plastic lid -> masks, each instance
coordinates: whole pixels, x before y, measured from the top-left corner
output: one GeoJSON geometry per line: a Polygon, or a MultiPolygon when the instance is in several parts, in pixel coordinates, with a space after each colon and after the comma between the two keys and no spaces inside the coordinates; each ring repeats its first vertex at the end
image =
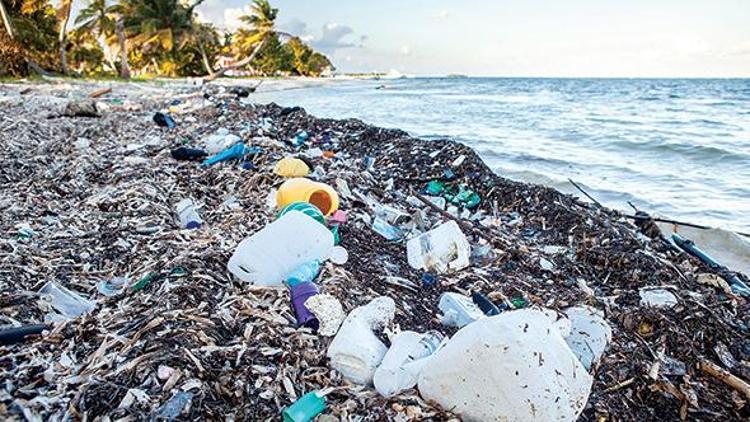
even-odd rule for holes
{"type": "Polygon", "coordinates": [[[335,246],[332,250],[330,258],[329,258],[331,262],[337,265],[341,265],[345,264],[348,260],[348,251],[344,248],[340,246],[335,246]]]}

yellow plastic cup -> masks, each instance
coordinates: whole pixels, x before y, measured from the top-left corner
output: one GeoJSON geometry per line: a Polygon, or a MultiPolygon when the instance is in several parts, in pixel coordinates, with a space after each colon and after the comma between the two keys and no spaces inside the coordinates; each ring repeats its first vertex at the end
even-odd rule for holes
{"type": "Polygon", "coordinates": [[[339,206],[339,200],[338,195],[334,189],[329,185],[304,178],[292,178],[283,183],[279,188],[276,194],[276,204],[277,208],[281,209],[294,202],[307,202],[317,207],[325,216],[329,216],[337,210],[339,206]]]}

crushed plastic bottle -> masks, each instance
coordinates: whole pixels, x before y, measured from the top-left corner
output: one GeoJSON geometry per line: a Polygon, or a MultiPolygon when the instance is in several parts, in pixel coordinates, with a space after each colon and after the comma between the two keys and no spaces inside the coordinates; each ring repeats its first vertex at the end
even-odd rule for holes
{"type": "Polygon", "coordinates": [[[193,393],[189,392],[181,392],[183,391],[177,393],[173,396],[159,408],[156,410],[155,420],[162,420],[171,421],[179,416],[187,405],[192,401],[193,393]]]}
{"type": "Polygon", "coordinates": [[[390,297],[378,297],[366,305],[356,308],[348,315],[328,349],[327,354],[330,360],[331,367],[340,372],[346,379],[358,384],[371,384],[376,369],[387,352],[387,348],[373,332],[373,330],[380,330],[392,321],[395,315],[395,302],[390,297]]]}
{"type": "Polygon", "coordinates": [[[185,198],[176,203],[176,209],[181,227],[187,229],[197,229],[202,225],[203,221],[197,211],[197,208],[194,202],[191,198],[185,198]]]}
{"type": "Polygon", "coordinates": [[[404,331],[394,336],[391,340],[391,346],[374,374],[373,383],[377,391],[383,396],[388,398],[404,390],[414,387],[417,383],[419,374],[429,358],[440,346],[444,340],[443,334],[433,330],[422,334],[410,331],[404,331]]]}
{"type": "Polygon", "coordinates": [[[452,292],[446,292],[441,295],[438,307],[442,313],[441,323],[447,326],[454,326],[460,328],[486,316],[481,309],[469,298],[460,294],[452,292]]]}

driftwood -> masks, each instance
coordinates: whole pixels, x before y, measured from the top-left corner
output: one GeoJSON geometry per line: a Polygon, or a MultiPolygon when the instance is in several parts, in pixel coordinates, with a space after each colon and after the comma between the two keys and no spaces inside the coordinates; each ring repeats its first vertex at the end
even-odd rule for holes
{"type": "Polygon", "coordinates": [[[698,369],[731,387],[744,395],[746,399],[750,400],[750,384],[744,381],[723,368],[707,360],[704,360],[698,363],[698,369]]]}

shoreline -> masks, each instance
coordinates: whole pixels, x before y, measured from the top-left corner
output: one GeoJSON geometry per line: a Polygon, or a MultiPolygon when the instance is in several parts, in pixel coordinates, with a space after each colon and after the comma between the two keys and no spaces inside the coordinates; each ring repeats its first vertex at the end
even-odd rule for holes
{"type": "MultiPolygon", "coordinates": [[[[604,310],[615,336],[596,371],[592,393],[581,420],[594,420],[604,415],[622,420],[677,419],[682,400],[658,392],[664,381],[700,390],[700,409],[689,405],[690,412],[709,413],[727,421],[742,418],[731,399],[732,390],[693,369],[722,342],[741,360],[742,324],[748,326],[747,300],[723,297],[717,289],[695,282],[698,274],[715,272],[696,261],[677,255],[664,242],[647,240],[615,213],[543,186],[511,181],[493,173],[470,147],[450,140],[419,140],[398,129],[380,129],[357,120],[318,119],[302,111],[271,105],[247,105],[217,91],[218,85],[203,88],[144,88],[131,98],[134,109],[115,104],[99,118],[39,118],[70,99],[53,95],[71,89],[50,90],[52,98],[34,98],[35,93],[1,98],[0,129],[7,140],[2,150],[4,188],[0,232],[15,233],[17,223],[28,222],[35,234],[28,242],[16,240],[11,249],[3,248],[0,259],[7,264],[7,288],[13,292],[4,309],[16,320],[28,322],[43,320],[44,311],[25,295],[49,280],[61,280],[100,303],[94,314],[56,326],[50,338],[30,343],[42,360],[34,361],[22,354],[26,346],[10,346],[16,370],[4,370],[3,376],[19,377],[18,385],[31,384],[43,361],[54,367],[50,380],[34,388],[37,397],[60,399],[47,410],[17,391],[1,401],[15,415],[21,399],[25,407],[47,417],[64,414],[69,403],[81,414],[146,416],[171,396],[157,383],[149,386],[149,401],[135,401],[126,411],[116,409],[130,389],[141,389],[161,364],[180,369],[184,374],[176,389],[195,379],[189,390],[202,399],[191,406],[190,417],[279,417],[278,405],[293,402],[284,378],[290,379],[295,395],[330,386],[341,388],[329,398],[328,413],[392,418],[409,411],[443,420],[451,415],[422,402],[414,389],[388,401],[373,391],[346,384],[324,364],[328,340],[293,328],[285,291],[245,286],[231,277],[224,267],[237,242],[269,222],[275,214],[265,206],[266,193],[282,181],[270,171],[278,159],[295,151],[282,142],[304,129],[314,141],[333,137],[334,159],[314,158],[324,181],[336,186],[336,178],[382,203],[412,212],[418,209],[406,201],[410,191],[420,191],[428,181],[442,178],[446,167],[483,198],[478,209],[493,221],[486,226],[478,219],[462,219],[473,227],[468,235],[472,246],[483,245],[482,236],[490,236],[493,256],[460,272],[440,277],[437,285],[411,290],[382,282],[393,275],[419,283],[421,274],[408,266],[403,242],[385,242],[367,225],[368,205],[355,197],[343,198],[342,206],[351,217],[340,233],[350,260],[342,266],[326,265],[321,289],[339,298],[347,312],[378,294],[397,298],[397,323],[406,330],[444,329],[435,318],[440,292],[479,290],[496,296],[524,298],[528,303],[557,310],[584,302],[604,310]],[[169,158],[170,147],[196,144],[222,126],[264,149],[251,171],[225,163],[206,170],[169,158]],[[147,287],[143,292],[107,299],[96,295],[95,282],[103,277],[122,276],[138,279],[148,271],[182,265],[190,274],[147,287]],[[175,226],[172,204],[187,194],[202,203],[207,225],[195,233],[184,233],[175,226]],[[681,361],[697,387],[692,387],[671,374],[651,381],[645,374],[654,361],[653,352],[663,347],[671,358],[681,361]],[[684,299],[674,308],[645,308],[639,304],[638,289],[644,286],[667,286],[684,299]],[[149,117],[176,97],[201,106],[175,117],[179,125],[173,132],[155,127],[149,117]],[[63,351],[77,363],[67,368],[56,365],[63,351]],[[257,125],[261,118],[272,119],[273,132],[257,125]],[[78,384],[63,384],[73,376],[82,384],[81,394],[73,396],[78,384]],[[127,341],[104,345],[113,332],[127,341]],[[90,146],[80,149],[72,143],[85,136],[90,146]],[[230,195],[236,197],[239,209],[224,206],[230,195]],[[160,227],[155,233],[143,234],[142,227],[160,227]],[[213,99],[204,103],[197,100],[210,91],[213,99]],[[626,381],[631,383],[616,392],[607,392],[626,381]],[[545,252],[548,246],[561,247],[563,252],[545,252]],[[450,165],[461,155],[466,157],[458,167],[450,165]],[[542,259],[554,264],[551,270],[541,265],[542,259]],[[314,376],[304,374],[303,368],[314,369],[314,376]],[[237,389],[236,379],[250,387],[237,389]],[[46,217],[59,219],[48,225],[46,217]]],[[[438,222],[442,217],[427,209],[428,222],[438,222]]],[[[96,88],[84,84],[81,97],[96,88]]]]}

